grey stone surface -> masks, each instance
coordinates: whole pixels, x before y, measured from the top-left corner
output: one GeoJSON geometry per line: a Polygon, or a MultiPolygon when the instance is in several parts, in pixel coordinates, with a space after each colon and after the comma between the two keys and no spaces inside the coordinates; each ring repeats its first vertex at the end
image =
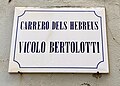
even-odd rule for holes
{"type": "Polygon", "coordinates": [[[0,86],[120,86],[120,0],[11,0],[10,4],[9,2],[8,4],[8,0],[0,0],[0,86]],[[106,15],[107,31],[108,45],[109,55],[109,59],[110,73],[108,74],[103,74],[99,75],[95,74],[9,74],[8,72],[8,68],[10,49],[11,40],[12,30],[13,20],[14,12],[14,8],[19,6],[22,7],[39,7],[43,8],[54,7],[79,7],[77,8],[84,7],[105,7],[106,9],[106,15]]]}

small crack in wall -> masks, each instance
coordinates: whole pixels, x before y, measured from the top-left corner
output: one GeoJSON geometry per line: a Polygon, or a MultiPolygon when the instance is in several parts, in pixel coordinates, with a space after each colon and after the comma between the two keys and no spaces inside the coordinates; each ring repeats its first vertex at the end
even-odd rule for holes
{"type": "Polygon", "coordinates": [[[111,30],[108,28],[109,31],[111,35],[113,40],[119,45],[120,45],[120,44],[114,36],[111,30]]]}

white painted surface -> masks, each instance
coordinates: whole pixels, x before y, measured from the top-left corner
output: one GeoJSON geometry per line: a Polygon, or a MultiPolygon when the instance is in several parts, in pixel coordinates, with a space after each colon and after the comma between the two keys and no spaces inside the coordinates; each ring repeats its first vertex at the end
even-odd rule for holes
{"type": "Polygon", "coordinates": [[[10,61],[9,72],[41,72],[60,72],[89,73],[94,73],[98,72],[103,73],[108,73],[108,59],[107,50],[106,31],[105,10],[104,8],[68,8],[46,9],[34,8],[16,7],[15,9],[14,20],[11,49],[10,57],[10,61]],[[45,24],[41,23],[44,22],[45,24]]]}
{"type": "Polygon", "coordinates": [[[120,0],[76,0],[65,0],[67,1],[59,0],[23,0],[25,1],[17,0],[12,0],[12,2],[8,4],[8,1],[6,0],[0,0],[0,86],[44,86],[119,86],[120,84],[120,43],[120,24],[119,26],[120,21],[119,16],[120,18],[120,0]],[[98,79],[97,79],[90,74],[9,74],[8,71],[8,65],[10,53],[10,49],[11,41],[13,19],[14,11],[14,7],[17,6],[29,6],[40,7],[44,8],[58,6],[71,6],[76,7],[74,6],[81,7],[97,7],[102,6],[106,8],[107,29],[108,44],[109,58],[110,73],[108,74],[102,74],[102,77],[98,79]]]}

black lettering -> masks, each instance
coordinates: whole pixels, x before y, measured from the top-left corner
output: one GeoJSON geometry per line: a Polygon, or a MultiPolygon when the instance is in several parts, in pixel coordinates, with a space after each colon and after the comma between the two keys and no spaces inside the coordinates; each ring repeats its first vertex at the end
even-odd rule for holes
{"type": "Polygon", "coordinates": [[[54,42],[50,42],[50,53],[54,52],[54,42]]]}
{"type": "Polygon", "coordinates": [[[60,53],[64,53],[64,42],[60,42],[60,53]]]}
{"type": "Polygon", "coordinates": [[[75,51],[75,43],[73,42],[71,42],[71,52],[74,53],[75,51]]]}
{"type": "Polygon", "coordinates": [[[41,52],[44,53],[45,51],[45,49],[46,45],[44,41],[41,43],[41,52]]]}
{"type": "Polygon", "coordinates": [[[84,53],[85,51],[85,46],[84,42],[82,42],[80,43],[81,53],[84,53]]]}
{"type": "Polygon", "coordinates": [[[96,20],[95,25],[95,30],[98,30],[98,22],[96,20]]]}

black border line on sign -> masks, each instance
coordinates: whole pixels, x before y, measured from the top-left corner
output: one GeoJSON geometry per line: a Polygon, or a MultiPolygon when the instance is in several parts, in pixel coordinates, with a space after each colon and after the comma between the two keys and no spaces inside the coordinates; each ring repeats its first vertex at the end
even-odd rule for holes
{"type": "Polygon", "coordinates": [[[17,63],[18,63],[20,69],[21,68],[66,68],[79,69],[97,69],[100,63],[104,62],[104,55],[103,42],[103,38],[102,25],[102,17],[98,15],[97,15],[95,11],[82,11],[84,10],[80,11],[78,11],[72,10],[74,11],[68,10],[26,10],[22,13],[24,14],[19,15],[17,18],[17,23],[16,30],[15,41],[14,52],[13,61],[17,63]],[[19,18],[25,14],[27,12],[93,12],[96,16],[100,18],[101,31],[101,35],[102,47],[102,61],[98,62],[99,63],[95,66],[97,67],[22,67],[19,62],[15,60],[16,47],[17,39],[18,28],[19,18]]]}

